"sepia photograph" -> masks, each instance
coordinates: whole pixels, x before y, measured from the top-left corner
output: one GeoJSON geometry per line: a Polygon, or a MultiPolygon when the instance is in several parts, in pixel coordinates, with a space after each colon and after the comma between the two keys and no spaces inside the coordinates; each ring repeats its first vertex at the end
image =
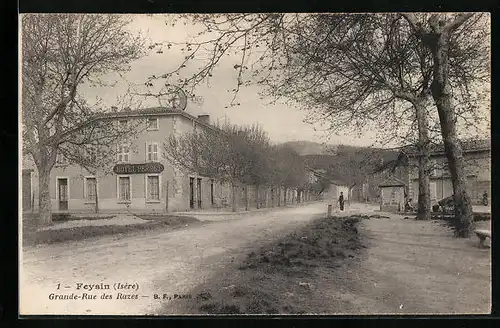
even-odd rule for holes
{"type": "Polygon", "coordinates": [[[277,13],[159,14],[23,13],[18,15],[19,233],[19,315],[221,316],[256,315],[435,315],[490,314],[492,310],[491,263],[491,14],[486,12],[386,12],[382,13],[277,13]]]}

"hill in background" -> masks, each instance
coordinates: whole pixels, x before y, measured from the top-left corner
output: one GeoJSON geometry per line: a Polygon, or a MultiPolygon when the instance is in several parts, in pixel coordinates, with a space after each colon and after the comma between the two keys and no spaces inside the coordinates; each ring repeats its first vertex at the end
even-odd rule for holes
{"type": "Polygon", "coordinates": [[[321,144],[321,143],[310,141],[291,141],[289,142],[285,142],[284,145],[288,146],[295,150],[299,155],[330,155],[335,151],[338,146],[336,145],[321,144]]]}
{"type": "Polygon", "coordinates": [[[307,167],[316,170],[320,169],[326,171],[325,179],[342,181],[348,184],[358,183],[378,168],[387,163],[396,159],[398,154],[398,151],[378,148],[363,147],[344,145],[330,145],[309,141],[294,141],[283,143],[295,150],[298,154],[302,156],[307,167]]]}

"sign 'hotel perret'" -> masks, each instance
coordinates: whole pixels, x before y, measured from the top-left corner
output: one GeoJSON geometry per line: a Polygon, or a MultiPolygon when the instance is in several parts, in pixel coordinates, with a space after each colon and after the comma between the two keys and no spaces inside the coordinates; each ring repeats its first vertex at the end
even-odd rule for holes
{"type": "Polygon", "coordinates": [[[135,164],[119,164],[115,165],[113,169],[114,173],[119,174],[129,174],[152,173],[161,173],[164,169],[163,164],[159,163],[151,162],[153,163],[135,164]]]}
{"type": "MultiPolygon", "coordinates": [[[[194,208],[206,208],[220,206],[229,197],[230,187],[196,173],[188,173],[173,165],[161,156],[163,145],[171,135],[177,136],[199,129],[219,130],[210,124],[208,115],[193,116],[185,111],[160,107],[114,112],[111,117],[121,124],[140,121],[147,123],[147,128],[140,132],[132,143],[125,140],[118,144],[118,153],[112,173],[94,175],[77,165],[69,163],[58,155],[58,161],[51,172],[50,183],[51,204],[53,211],[94,211],[97,202],[99,210],[118,211],[135,210],[149,212],[184,211],[194,208]]],[[[22,202],[24,211],[38,211],[38,180],[36,168],[29,158],[23,158],[22,202]]]]}

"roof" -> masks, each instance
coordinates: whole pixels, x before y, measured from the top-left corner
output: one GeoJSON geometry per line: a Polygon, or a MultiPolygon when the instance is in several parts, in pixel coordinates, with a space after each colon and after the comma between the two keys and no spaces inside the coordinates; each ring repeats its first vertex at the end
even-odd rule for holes
{"type": "Polygon", "coordinates": [[[349,185],[345,182],[341,180],[330,180],[330,183],[338,186],[346,186],[349,185]]]}
{"type": "Polygon", "coordinates": [[[379,187],[383,187],[400,186],[406,186],[406,184],[401,180],[393,176],[391,176],[379,184],[379,187]]]}
{"type": "MultiPolygon", "coordinates": [[[[462,147],[462,150],[466,153],[481,151],[491,151],[491,139],[482,139],[478,140],[468,139],[466,140],[461,140],[459,141],[462,147]]],[[[430,155],[439,155],[444,154],[444,144],[443,143],[439,144],[430,144],[430,155]]],[[[417,147],[416,145],[410,145],[401,148],[401,152],[409,156],[413,156],[418,154],[417,147]]]]}
{"type": "Polygon", "coordinates": [[[388,155],[381,165],[377,165],[370,173],[370,174],[374,174],[390,170],[393,174],[396,167],[403,165],[406,163],[406,157],[402,156],[404,154],[401,152],[397,153],[396,153],[388,155]]]}

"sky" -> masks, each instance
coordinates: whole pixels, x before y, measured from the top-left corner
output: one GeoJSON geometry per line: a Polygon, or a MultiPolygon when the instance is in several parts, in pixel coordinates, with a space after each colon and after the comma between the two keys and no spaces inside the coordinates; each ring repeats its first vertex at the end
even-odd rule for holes
{"type": "MultiPolygon", "coordinates": [[[[236,87],[236,70],[232,67],[239,62],[239,57],[235,55],[228,55],[215,70],[209,83],[199,86],[195,93],[203,98],[201,105],[189,101],[185,111],[193,115],[209,114],[212,122],[228,120],[232,123],[241,125],[259,123],[268,134],[273,142],[282,142],[300,140],[307,140],[322,143],[326,142],[330,144],[346,144],[358,146],[372,146],[377,136],[375,127],[368,127],[359,133],[342,132],[338,135],[333,135],[327,132],[324,126],[315,126],[304,122],[307,113],[300,109],[283,104],[270,105],[259,97],[259,90],[257,86],[246,87],[241,89],[237,99],[241,106],[224,108],[230,103],[233,95],[226,90],[236,87]]],[[[116,74],[108,74],[104,79],[115,82],[111,87],[95,87],[83,86],[81,92],[92,102],[98,97],[102,106],[109,107],[116,105],[117,98],[126,94],[129,84],[142,85],[152,75],[160,75],[178,66],[184,55],[176,49],[170,51],[162,46],[163,53],[157,53],[156,49],[150,50],[146,56],[132,63],[129,71],[121,77],[116,74]]],[[[147,15],[137,14],[132,16],[132,21],[128,28],[134,33],[140,33],[148,39],[148,43],[184,42],[196,34],[200,30],[194,26],[180,24],[170,25],[172,15],[147,15]]],[[[158,100],[153,97],[134,97],[134,104],[142,107],[159,106],[158,100]]]]}

